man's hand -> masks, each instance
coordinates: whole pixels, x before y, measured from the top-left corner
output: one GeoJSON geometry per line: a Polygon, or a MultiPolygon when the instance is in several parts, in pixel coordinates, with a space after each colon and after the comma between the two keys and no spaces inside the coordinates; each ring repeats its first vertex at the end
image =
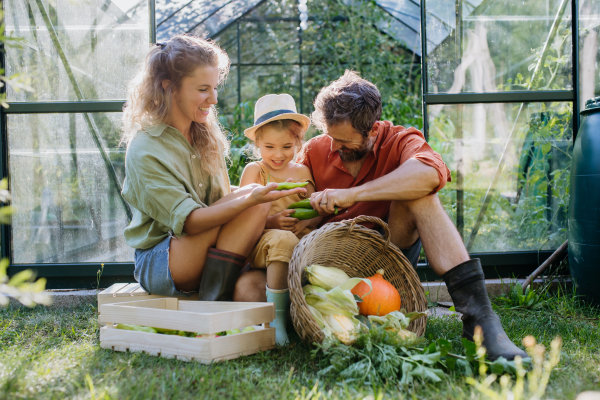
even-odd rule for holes
{"type": "Polygon", "coordinates": [[[299,220],[288,216],[296,210],[288,209],[281,212],[268,217],[265,229],[271,229],[292,230],[297,224],[299,220]]]}
{"type": "Polygon", "coordinates": [[[313,208],[315,210],[321,215],[334,214],[336,205],[339,209],[348,208],[356,203],[356,199],[352,189],[326,189],[321,192],[316,192],[311,195],[310,201],[313,208]]]}

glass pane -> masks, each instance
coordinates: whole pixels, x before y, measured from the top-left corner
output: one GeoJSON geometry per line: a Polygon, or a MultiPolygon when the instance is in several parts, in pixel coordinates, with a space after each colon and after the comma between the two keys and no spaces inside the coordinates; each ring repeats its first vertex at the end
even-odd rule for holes
{"type": "Polygon", "coordinates": [[[232,64],[238,63],[237,52],[238,54],[237,41],[237,23],[233,23],[233,24],[219,34],[219,36],[213,38],[218,44],[228,55],[232,64]]]}
{"type": "MultiPolygon", "coordinates": [[[[259,19],[264,21],[267,18],[299,18],[298,7],[298,0],[266,0],[258,7],[250,13],[247,19],[259,19]]],[[[310,10],[311,5],[309,2],[308,6],[310,10]]]]}
{"type": "MultiPolygon", "coordinates": [[[[204,37],[210,37],[218,34],[225,29],[230,26],[239,18],[258,4],[261,0],[240,0],[236,1],[231,1],[204,20],[193,20],[196,27],[193,32],[197,36],[204,37]]],[[[177,33],[192,32],[188,30],[184,31],[179,28],[181,31],[177,33]]]]}
{"type": "Polygon", "coordinates": [[[16,92],[9,87],[8,101],[28,101],[124,99],[128,82],[135,74],[148,49],[149,27],[147,2],[135,0],[108,1],[103,0],[75,1],[70,0],[40,1],[24,1],[10,0],[5,2],[6,34],[23,38],[22,48],[7,47],[6,62],[8,75],[25,74],[31,78],[34,92],[16,92]]]}
{"type": "Polygon", "coordinates": [[[200,23],[204,22],[212,15],[231,2],[230,0],[193,1],[189,2],[162,0],[155,1],[155,15],[157,34],[157,42],[165,41],[174,35],[188,32],[194,29],[200,23]]]}
{"type": "Polygon", "coordinates": [[[598,50],[598,35],[600,23],[600,0],[581,0],[579,4],[579,41],[580,61],[579,59],[580,73],[579,77],[580,81],[580,110],[584,109],[586,100],[595,97],[600,96],[600,78],[598,65],[600,61],[600,53],[598,50]]]}
{"type": "Polygon", "coordinates": [[[414,2],[401,0],[377,0],[376,3],[382,8],[388,12],[392,18],[387,21],[383,20],[377,25],[380,29],[391,36],[412,52],[421,57],[421,47],[420,34],[421,28],[420,19],[420,6],[418,2],[414,2]]]}
{"type": "Polygon", "coordinates": [[[241,72],[242,80],[241,84],[242,102],[251,102],[252,109],[257,99],[267,94],[274,94],[287,93],[294,97],[299,108],[299,93],[300,89],[299,82],[299,66],[247,66],[241,68],[241,72]]]}
{"type": "Polygon", "coordinates": [[[299,40],[297,28],[298,22],[270,22],[266,23],[258,22],[247,22],[241,22],[241,37],[240,42],[242,63],[258,63],[262,64],[277,63],[295,63],[299,62],[299,40]]]}
{"type": "Polygon", "coordinates": [[[567,222],[569,195],[569,182],[572,148],[572,103],[528,103],[522,104],[479,104],[444,106],[428,106],[428,113],[430,126],[429,141],[433,148],[441,154],[452,172],[452,179],[439,195],[446,210],[456,224],[470,252],[536,251],[542,249],[555,249],[567,239],[567,222]]]}
{"type": "Polygon", "coordinates": [[[108,175],[106,165],[93,139],[92,131],[96,132],[117,174],[119,183],[123,183],[125,148],[118,148],[121,113],[90,113],[86,114],[58,114],[8,115],[8,131],[10,178],[13,203],[17,210],[13,217],[12,230],[13,258],[15,263],[47,263],[133,261],[133,250],[124,243],[123,230],[128,224],[128,219],[118,191],[108,175]]]}
{"type": "Polygon", "coordinates": [[[220,115],[228,115],[233,113],[235,108],[238,103],[238,67],[233,66],[231,69],[226,81],[222,84],[218,92],[218,100],[217,109],[220,115]]]}
{"type": "Polygon", "coordinates": [[[428,92],[433,93],[488,92],[515,90],[572,90],[571,29],[571,8],[570,1],[555,0],[522,2],[513,0],[469,1],[464,0],[460,2],[452,0],[427,0],[427,66],[428,92]],[[554,23],[559,29],[551,29],[554,23]],[[545,43],[549,44],[543,51],[545,43]]]}

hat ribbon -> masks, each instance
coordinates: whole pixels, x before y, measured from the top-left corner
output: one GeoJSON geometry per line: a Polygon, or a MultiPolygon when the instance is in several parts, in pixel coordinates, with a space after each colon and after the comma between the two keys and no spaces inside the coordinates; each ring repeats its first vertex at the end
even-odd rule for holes
{"type": "Polygon", "coordinates": [[[278,115],[289,113],[297,113],[292,110],[281,109],[279,110],[275,110],[264,114],[255,121],[254,125],[257,125],[265,121],[278,115]]]}

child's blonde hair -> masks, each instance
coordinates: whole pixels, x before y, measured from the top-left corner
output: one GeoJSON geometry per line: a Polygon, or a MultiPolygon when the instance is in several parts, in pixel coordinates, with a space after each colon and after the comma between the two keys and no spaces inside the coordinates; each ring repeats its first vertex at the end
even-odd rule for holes
{"type": "Polygon", "coordinates": [[[302,146],[302,139],[304,135],[302,125],[297,121],[289,119],[278,120],[272,121],[258,128],[255,132],[255,141],[252,150],[252,156],[257,159],[261,158],[260,150],[257,145],[262,135],[267,127],[279,131],[283,131],[291,135],[294,140],[295,148],[295,154],[302,146]]]}
{"type": "MultiPolygon", "coordinates": [[[[122,143],[129,144],[139,130],[164,121],[170,114],[172,106],[172,93],[180,89],[183,78],[191,75],[198,67],[217,66],[219,71],[219,85],[225,80],[229,71],[230,61],[226,53],[213,42],[190,35],[176,35],[165,43],[152,46],[141,69],[129,86],[123,117],[123,130],[122,143]],[[171,84],[165,89],[161,84],[167,79],[171,84]]],[[[229,150],[229,143],[218,121],[216,109],[213,105],[210,109],[207,121],[203,123],[192,122],[190,133],[193,146],[200,156],[201,167],[210,174],[220,173],[220,160],[229,150]]]]}

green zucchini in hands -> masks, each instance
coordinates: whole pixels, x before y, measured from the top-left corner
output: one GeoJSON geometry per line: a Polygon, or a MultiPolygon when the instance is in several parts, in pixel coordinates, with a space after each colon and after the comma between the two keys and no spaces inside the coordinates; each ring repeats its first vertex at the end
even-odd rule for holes
{"type": "Polygon", "coordinates": [[[310,199],[305,199],[298,202],[294,203],[289,206],[288,205],[288,209],[297,209],[301,208],[306,209],[312,209],[312,207],[310,203],[310,199]]]}
{"type": "Polygon", "coordinates": [[[315,218],[319,216],[318,212],[312,209],[302,208],[297,208],[290,216],[299,220],[305,220],[315,218]]]}
{"type": "MultiPolygon", "coordinates": [[[[309,219],[314,218],[318,216],[318,214],[312,207],[310,203],[310,199],[305,199],[298,202],[294,203],[287,207],[289,209],[303,210],[307,210],[314,211],[315,215],[310,217],[304,218],[299,218],[298,215],[302,215],[304,213],[296,213],[290,214],[299,219],[309,219]]],[[[334,214],[337,215],[339,210],[338,209],[336,205],[334,214]]],[[[305,214],[308,215],[312,215],[310,214],[305,214]]]]}

